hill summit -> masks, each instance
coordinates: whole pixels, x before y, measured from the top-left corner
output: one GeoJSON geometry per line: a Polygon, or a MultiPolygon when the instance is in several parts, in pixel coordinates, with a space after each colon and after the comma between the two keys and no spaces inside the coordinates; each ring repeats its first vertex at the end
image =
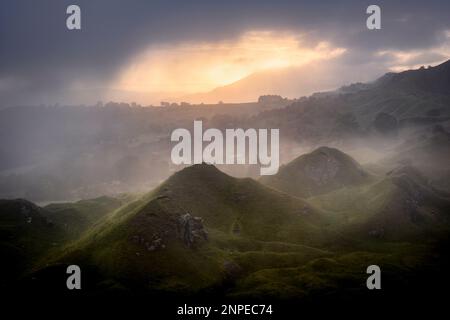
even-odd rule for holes
{"type": "Polygon", "coordinates": [[[353,158],[337,149],[328,147],[320,147],[310,153],[301,156],[295,159],[286,165],[281,167],[279,171],[276,175],[265,177],[261,180],[264,184],[285,192],[289,194],[305,198],[329,192],[342,187],[356,185],[365,181],[369,176],[353,158]]]}

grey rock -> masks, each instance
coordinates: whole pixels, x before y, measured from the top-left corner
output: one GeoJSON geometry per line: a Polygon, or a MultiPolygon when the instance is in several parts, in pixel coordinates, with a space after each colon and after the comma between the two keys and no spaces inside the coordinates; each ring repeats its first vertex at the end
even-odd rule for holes
{"type": "Polygon", "coordinates": [[[203,223],[203,219],[199,217],[195,217],[190,214],[191,213],[187,213],[179,217],[178,225],[178,229],[179,235],[182,240],[187,247],[192,247],[203,240],[208,240],[208,233],[205,229],[203,223]]]}

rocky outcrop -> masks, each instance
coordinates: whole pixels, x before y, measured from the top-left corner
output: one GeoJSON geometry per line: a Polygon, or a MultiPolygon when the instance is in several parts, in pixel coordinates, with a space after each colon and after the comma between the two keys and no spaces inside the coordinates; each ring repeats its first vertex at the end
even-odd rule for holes
{"type": "Polygon", "coordinates": [[[190,214],[191,213],[187,213],[179,217],[178,226],[178,231],[179,235],[183,242],[187,247],[192,247],[199,243],[208,239],[208,233],[205,229],[203,223],[203,219],[199,217],[195,217],[190,214]]]}

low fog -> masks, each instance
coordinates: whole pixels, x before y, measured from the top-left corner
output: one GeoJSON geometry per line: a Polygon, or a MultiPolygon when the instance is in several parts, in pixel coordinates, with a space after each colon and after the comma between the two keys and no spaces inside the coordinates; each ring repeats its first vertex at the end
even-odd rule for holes
{"type": "MultiPolygon", "coordinates": [[[[192,129],[194,120],[202,120],[205,128],[280,128],[280,163],[284,164],[321,146],[335,147],[349,154],[368,170],[378,173],[385,173],[399,165],[410,164],[426,172],[436,186],[448,190],[447,178],[449,174],[446,163],[449,155],[449,117],[438,107],[441,102],[437,101],[419,117],[413,111],[399,114],[374,110],[369,114],[361,109],[359,102],[352,105],[349,101],[358,101],[365,98],[367,92],[380,89],[361,90],[362,83],[332,92],[321,93],[299,99],[291,100],[276,96],[264,96],[254,103],[204,105],[174,104],[163,107],[145,108],[135,105],[109,103],[104,105],[88,106],[41,106],[9,108],[1,111],[0,188],[0,198],[26,198],[40,203],[91,198],[103,195],[116,195],[122,193],[140,193],[149,191],[182,167],[171,163],[170,152],[175,143],[170,141],[170,133],[177,128],[192,129]]],[[[233,176],[259,178],[259,165],[218,165],[219,169],[233,176]]]]}

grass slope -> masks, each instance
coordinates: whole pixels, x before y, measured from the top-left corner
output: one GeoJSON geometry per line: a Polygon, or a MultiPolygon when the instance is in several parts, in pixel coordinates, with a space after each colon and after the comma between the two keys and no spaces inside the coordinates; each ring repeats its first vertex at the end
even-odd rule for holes
{"type": "Polygon", "coordinates": [[[235,179],[221,172],[213,166],[201,164],[187,168],[175,174],[155,190],[115,211],[77,242],[69,246],[56,262],[78,263],[95,266],[103,276],[97,288],[105,286],[159,290],[179,293],[196,291],[220,285],[237,275],[268,267],[285,267],[300,264],[312,258],[327,255],[327,251],[316,249],[310,246],[326,241],[327,234],[319,229],[323,222],[320,212],[301,200],[268,188],[250,179],[235,179]],[[205,227],[209,234],[209,240],[198,243],[194,248],[189,248],[182,242],[177,220],[186,212],[202,218],[205,227]],[[163,239],[164,247],[156,250],[148,250],[148,245],[155,237],[163,239]]]}

